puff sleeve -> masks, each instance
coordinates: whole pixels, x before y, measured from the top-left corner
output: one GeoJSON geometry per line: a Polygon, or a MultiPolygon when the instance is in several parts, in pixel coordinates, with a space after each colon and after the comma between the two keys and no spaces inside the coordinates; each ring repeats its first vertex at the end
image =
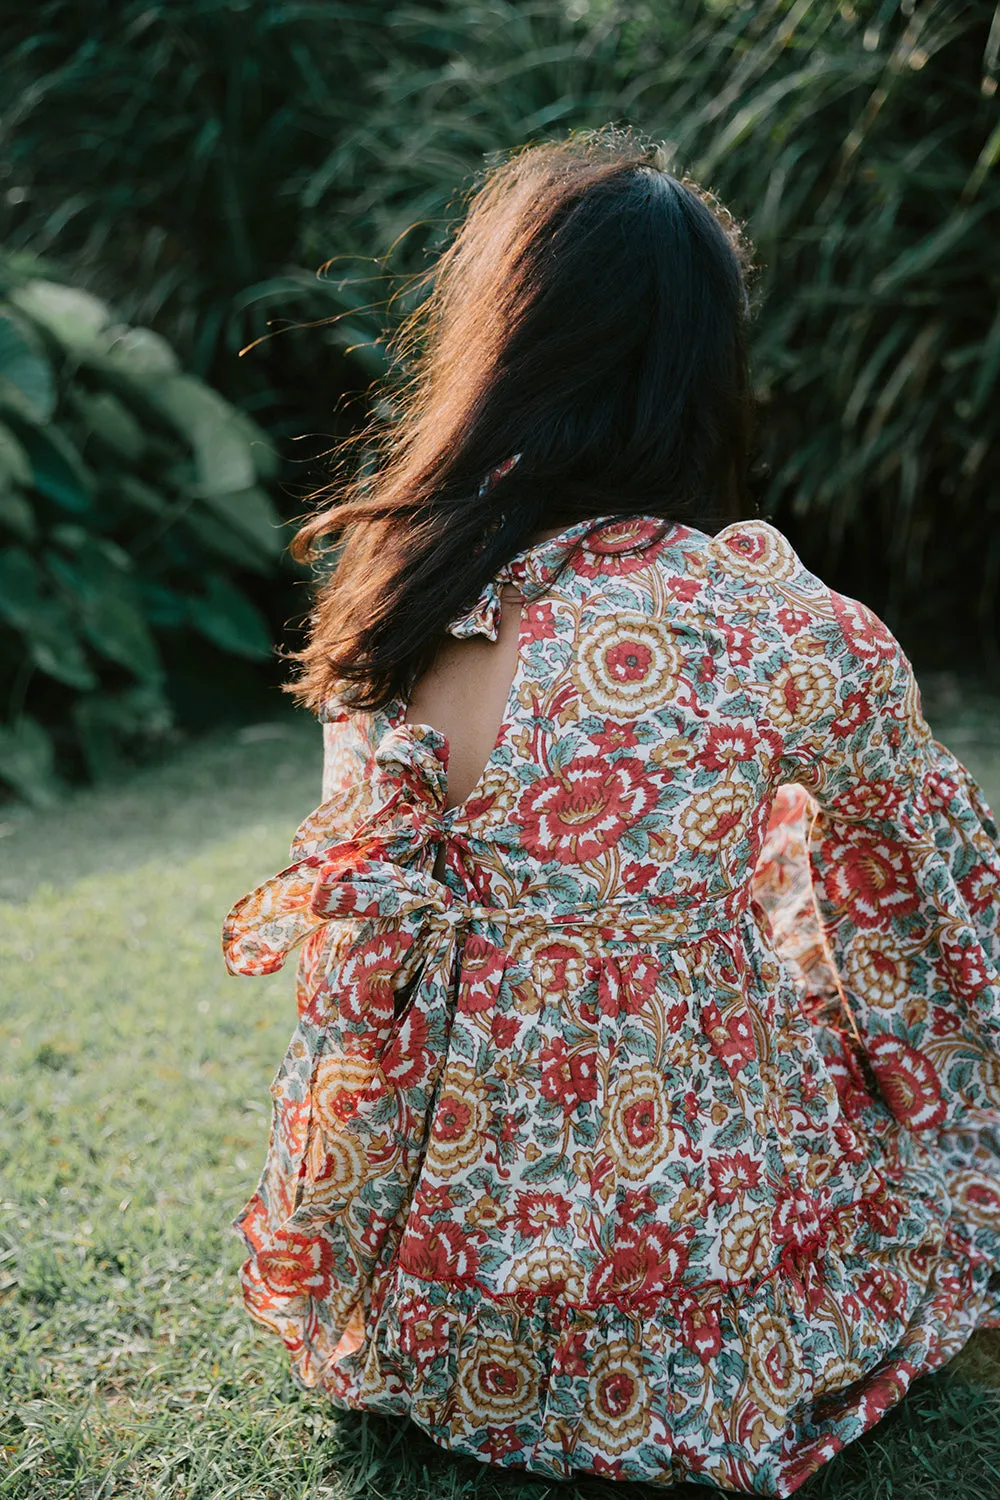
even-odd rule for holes
{"type": "Polygon", "coordinates": [[[886,1103],[900,1122],[913,1131],[966,1123],[975,1111],[1000,1109],[1000,831],[983,792],[965,766],[933,735],[923,715],[919,691],[910,662],[892,633],[865,605],[832,592],[822,662],[832,703],[801,730],[786,763],[787,779],[804,785],[815,800],[807,840],[813,895],[829,959],[886,1103]]]}

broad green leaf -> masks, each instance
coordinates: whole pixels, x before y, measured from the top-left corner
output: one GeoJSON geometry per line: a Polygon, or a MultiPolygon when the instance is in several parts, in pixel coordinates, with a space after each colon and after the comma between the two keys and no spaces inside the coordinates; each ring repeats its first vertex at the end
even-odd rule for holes
{"type": "Polygon", "coordinates": [[[86,690],[97,682],[78,640],[71,620],[63,604],[47,592],[47,582],[37,563],[24,549],[14,547],[0,553],[0,615],[24,636],[27,655],[41,671],[70,686],[86,690]]]}
{"type": "Polygon", "coordinates": [[[124,404],[110,392],[103,391],[93,395],[74,393],[73,406],[89,432],[121,459],[130,464],[136,463],[142,456],[146,446],[146,441],[140,424],[124,404]]]}
{"type": "Polygon", "coordinates": [[[9,487],[0,487],[0,525],[5,526],[25,541],[32,541],[38,533],[33,509],[29,501],[21,494],[9,487]]]}
{"type": "Polygon", "coordinates": [[[247,537],[245,533],[222,521],[204,506],[192,506],[183,515],[183,526],[192,533],[201,547],[206,548],[235,567],[242,568],[261,574],[271,573],[273,566],[273,558],[247,537]]]}
{"type": "Polygon", "coordinates": [[[266,555],[277,556],[282,552],[284,544],[281,529],[281,521],[268,494],[257,486],[243,491],[206,496],[206,502],[220,519],[238,530],[259,546],[266,555]]]}
{"type": "Polygon", "coordinates": [[[110,321],[109,309],[99,299],[78,288],[44,280],[34,280],[10,292],[10,300],[23,312],[53,336],[68,351],[78,356],[83,356],[101,347],[100,335],[110,321]]]}
{"type": "Polygon", "coordinates": [[[152,625],[167,628],[176,628],[188,622],[192,608],[192,600],[186,595],[164,586],[139,579],[137,583],[137,592],[146,618],[152,625]]]}
{"type": "Polygon", "coordinates": [[[256,478],[255,464],[246,430],[233,408],[208,386],[193,376],[176,374],[148,384],[147,394],[191,446],[195,454],[198,492],[206,496],[252,488],[256,478]]]}
{"type": "Polygon", "coordinates": [[[29,655],[36,667],[47,675],[67,685],[83,691],[92,690],[99,681],[88,661],[83,648],[72,633],[68,618],[62,609],[53,605],[47,619],[45,628],[41,628],[29,641],[29,655]],[[58,630],[54,627],[61,618],[65,627],[58,630]]]}
{"type": "Polygon", "coordinates": [[[11,484],[22,486],[30,485],[32,481],[31,464],[22,444],[8,426],[0,424],[0,489],[11,484]]]}
{"type": "Polygon", "coordinates": [[[265,432],[244,412],[233,407],[233,418],[236,424],[242,431],[248,443],[258,480],[266,481],[275,479],[280,469],[280,461],[277,451],[265,432]]]}
{"type": "Polygon", "coordinates": [[[161,491],[155,489],[150,485],[130,474],[122,474],[117,477],[117,489],[120,496],[138,508],[151,514],[162,514],[168,503],[168,497],[161,491]]]}
{"type": "Polygon", "coordinates": [[[58,798],[59,786],[54,770],[54,753],[52,741],[46,730],[35,719],[24,716],[13,725],[0,725],[0,779],[26,800],[39,807],[49,806],[58,798]]]}
{"type": "Polygon", "coordinates": [[[22,439],[31,464],[34,488],[64,509],[78,514],[90,511],[95,482],[93,475],[61,428],[52,424],[43,431],[36,429],[24,429],[22,439]]]}
{"type": "Polygon", "coordinates": [[[178,372],[180,367],[176,354],[166,340],[151,330],[140,327],[111,330],[105,349],[105,357],[123,370],[136,376],[166,376],[178,372]]]}
{"type": "Polygon", "coordinates": [[[43,345],[36,332],[27,321],[8,308],[0,308],[0,408],[11,410],[26,421],[39,424],[50,421],[56,406],[56,388],[52,370],[43,345]]]}
{"type": "Polygon", "coordinates": [[[50,568],[74,603],[84,635],[101,654],[125,667],[140,679],[155,680],[162,676],[162,666],[154,640],[137,601],[132,577],[122,562],[121,550],[91,537],[86,537],[71,557],[49,552],[47,559],[50,568]]]}
{"type": "Polygon", "coordinates": [[[271,657],[273,646],[267,622],[257,607],[228,580],[218,575],[214,575],[209,579],[206,593],[192,601],[190,620],[195,629],[226,651],[254,658],[271,657]]]}
{"type": "Polygon", "coordinates": [[[105,780],[119,770],[123,763],[122,742],[139,738],[148,739],[160,737],[172,727],[173,717],[171,709],[158,687],[151,684],[140,684],[117,693],[92,694],[78,700],[74,706],[75,725],[90,775],[94,781],[105,780]]]}
{"type": "Polygon", "coordinates": [[[41,605],[41,574],[37,564],[23,548],[11,547],[0,553],[0,612],[15,628],[28,632],[31,628],[34,614],[41,605]]]}

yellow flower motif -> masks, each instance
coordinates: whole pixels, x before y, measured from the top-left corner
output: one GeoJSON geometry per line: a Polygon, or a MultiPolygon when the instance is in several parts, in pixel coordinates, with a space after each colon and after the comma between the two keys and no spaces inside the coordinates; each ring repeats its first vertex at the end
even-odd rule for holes
{"type": "Polygon", "coordinates": [[[711,554],[726,572],[747,580],[766,582],[788,578],[794,570],[797,562],[796,554],[787,540],[772,524],[756,518],[730,524],[717,534],[711,544],[711,554]]]}
{"type": "Polygon", "coordinates": [[[861,1377],[864,1372],[860,1364],[842,1353],[834,1351],[829,1354],[821,1369],[815,1373],[812,1393],[813,1399],[817,1399],[822,1395],[839,1391],[861,1377]]]}
{"type": "Polygon", "coordinates": [[[579,1258],[565,1247],[549,1243],[541,1243],[513,1261],[504,1284],[504,1292],[509,1293],[531,1291],[538,1295],[555,1295],[572,1300],[583,1298],[585,1290],[583,1273],[579,1258]]]}
{"type": "Polygon", "coordinates": [[[651,1403],[644,1376],[641,1349],[633,1349],[623,1340],[613,1340],[594,1349],[582,1416],[581,1431],[586,1442],[598,1449],[616,1455],[625,1454],[642,1442],[648,1434],[651,1426],[651,1403]]]}
{"type": "Polygon", "coordinates": [[[777,1421],[783,1421],[805,1391],[802,1355],[793,1338],[787,1322],[782,1318],[766,1313],[750,1329],[747,1351],[747,1387],[751,1397],[764,1413],[777,1421]]]}
{"type": "Polygon", "coordinates": [[[682,669],[682,659],[667,625],[643,616],[612,612],[604,617],[584,638],[580,647],[575,679],[584,702],[596,713],[630,719],[661,706],[676,694],[676,678],[682,669]]]}
{"type": "Polygon", "coordinates": [[[502,1222],[505,1216],[503,1206],[495,1199],[487,1195],[476,1200],[471,1207],[466,1210],[466,1220],[478,1228],[493,1228],[502,1222]]]}
{"type": "Polygon", "coordinates": [[[373,1058],[354,1053],[327,1055],[321,1058],[313,1075],[311,1091],[315,1112],[323,1130],[332,1135],[339,1130],[344,1120],[356,1111],[358,1102],[376,1076],[377,1064],[373,1058]]]}
{"type": "Polygon", "coordinates": [[[475,1071],[464,1063],[453,1061],[446,1068],[435,1108],[426,1158],[427,1169],[431,1175],[445,1177],[477,1160],[482,1148],[482,1138],[488,1126],[488,1109],[485,1085],[475,1071]]]}
{"type": "Polygon", "coordinates": [[[719,1263],[730,1279],[741,1280],[766,1268],[771,1246],[768,1211],[762,1206],[731,1213],[723,1225],[717,1248],[719,1263]]]}
{"type": "Polygon", "coordinates": [[[651,748],[650,759],[654,765],[683,766],[695,756],[697,748],[688,737],[676,735],[668,738],[651,748]]]}
{"type": "Polygon", "coordinates": [[[670,1124],[670,1113],[661,1075],[649,1064],[643,1063],[634,1067],[620,1070],[615,1078],[606,1127],[608,1150],[619,1175],[630,1181],[645,1181],[651,1170],[671,1154],[675,1134],[670,1124]]]}
{"type": "Polygon", "coordinates": [[[342,1129],[336,1134],[314,1133],[307,1155],[308,1171],[304,1186],[303,1202],[320,1204],[343,1203],[355,1194],[365,1181],[368,1171],[367,1158],[358,1140],[346,1130],[342,1129]]]}
{"type": "Polygon", "coordinates": [[[711,855],[724,854],[746,836],[750,816],[754,803],[754,798],[749,786],[726,779],[721,779],[712,786],[692,795],[680,818],[686,847],[704,851],[711,855]]]}
{"type": "Polygon", "coordinates": [[[871,936],[858,934],[851,942],[844,957],[843,976],[847,989],[861,998],[866,1004],[880,1009],[893,1010],[905,1002],[913,988],[912,961],[888,931],[871,936]]]}
{"type": "Polygon", "coordinates": [[[478,1338],[463,1347],[459,1355],[455,1392],[459,1407],[474,1428],[511,1423],[530,1415],[536,1410],[540,1386],[541,1370],[529,1347],[498,1334],[478,1338]]]}
{"type": "Polygon", "coordinates": [[[767,712],[771,722],[779,729],[812,724],[836,704],[837,678],[826,662],[795,660],[778,671],[772,681],[767,701],[767,712]]]}

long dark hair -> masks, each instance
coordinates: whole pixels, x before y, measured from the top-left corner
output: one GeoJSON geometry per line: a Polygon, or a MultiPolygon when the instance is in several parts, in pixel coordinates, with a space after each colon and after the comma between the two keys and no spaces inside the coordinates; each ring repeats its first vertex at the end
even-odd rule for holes
{"type": "Polygon", "coordinates": [[[302,670],[290,690],[315,710],[336,690],[355,708],[374,710],[409,692],[450,622],[474,601],[484,584],[541,529],[568,526],[599,515],[653,514],[712,532],[747,513],[746,476],[751,417],[745,346],[749,249],[735,220],[703,189],[664,170],[662,151],[626,132],[608,129],[524,148],[490,170],[475,189],[459,232],[428,275],[428,294],[395,341],[408,371],[389,420],[364,435],[378,461],[322,496],[323,507],[297,531],[291,552],[304,561],[339,543],[336,565],[319,588],[307,646],[295,656],[302,670]],[[516,455],[520,459],[487,486],[483,480],[516,455]]]}

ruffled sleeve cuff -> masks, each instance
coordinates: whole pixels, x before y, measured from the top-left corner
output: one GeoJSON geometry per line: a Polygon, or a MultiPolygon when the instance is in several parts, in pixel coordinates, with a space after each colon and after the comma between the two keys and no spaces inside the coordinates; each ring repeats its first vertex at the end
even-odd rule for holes
{"type": "Polygon", "coordinates": [[[969,1110],[1000,1107],[1000,838],[996,820],[971,772],[937,739],[926,740],[918,761],[890,802],[883,798],[878,817],[845,816],[829,805],[817,807],[810,829],[808,847],[816,905],[835,969],[886,1102],[900,1121],[913,1130],[961,1122],[969,1110]]]}

